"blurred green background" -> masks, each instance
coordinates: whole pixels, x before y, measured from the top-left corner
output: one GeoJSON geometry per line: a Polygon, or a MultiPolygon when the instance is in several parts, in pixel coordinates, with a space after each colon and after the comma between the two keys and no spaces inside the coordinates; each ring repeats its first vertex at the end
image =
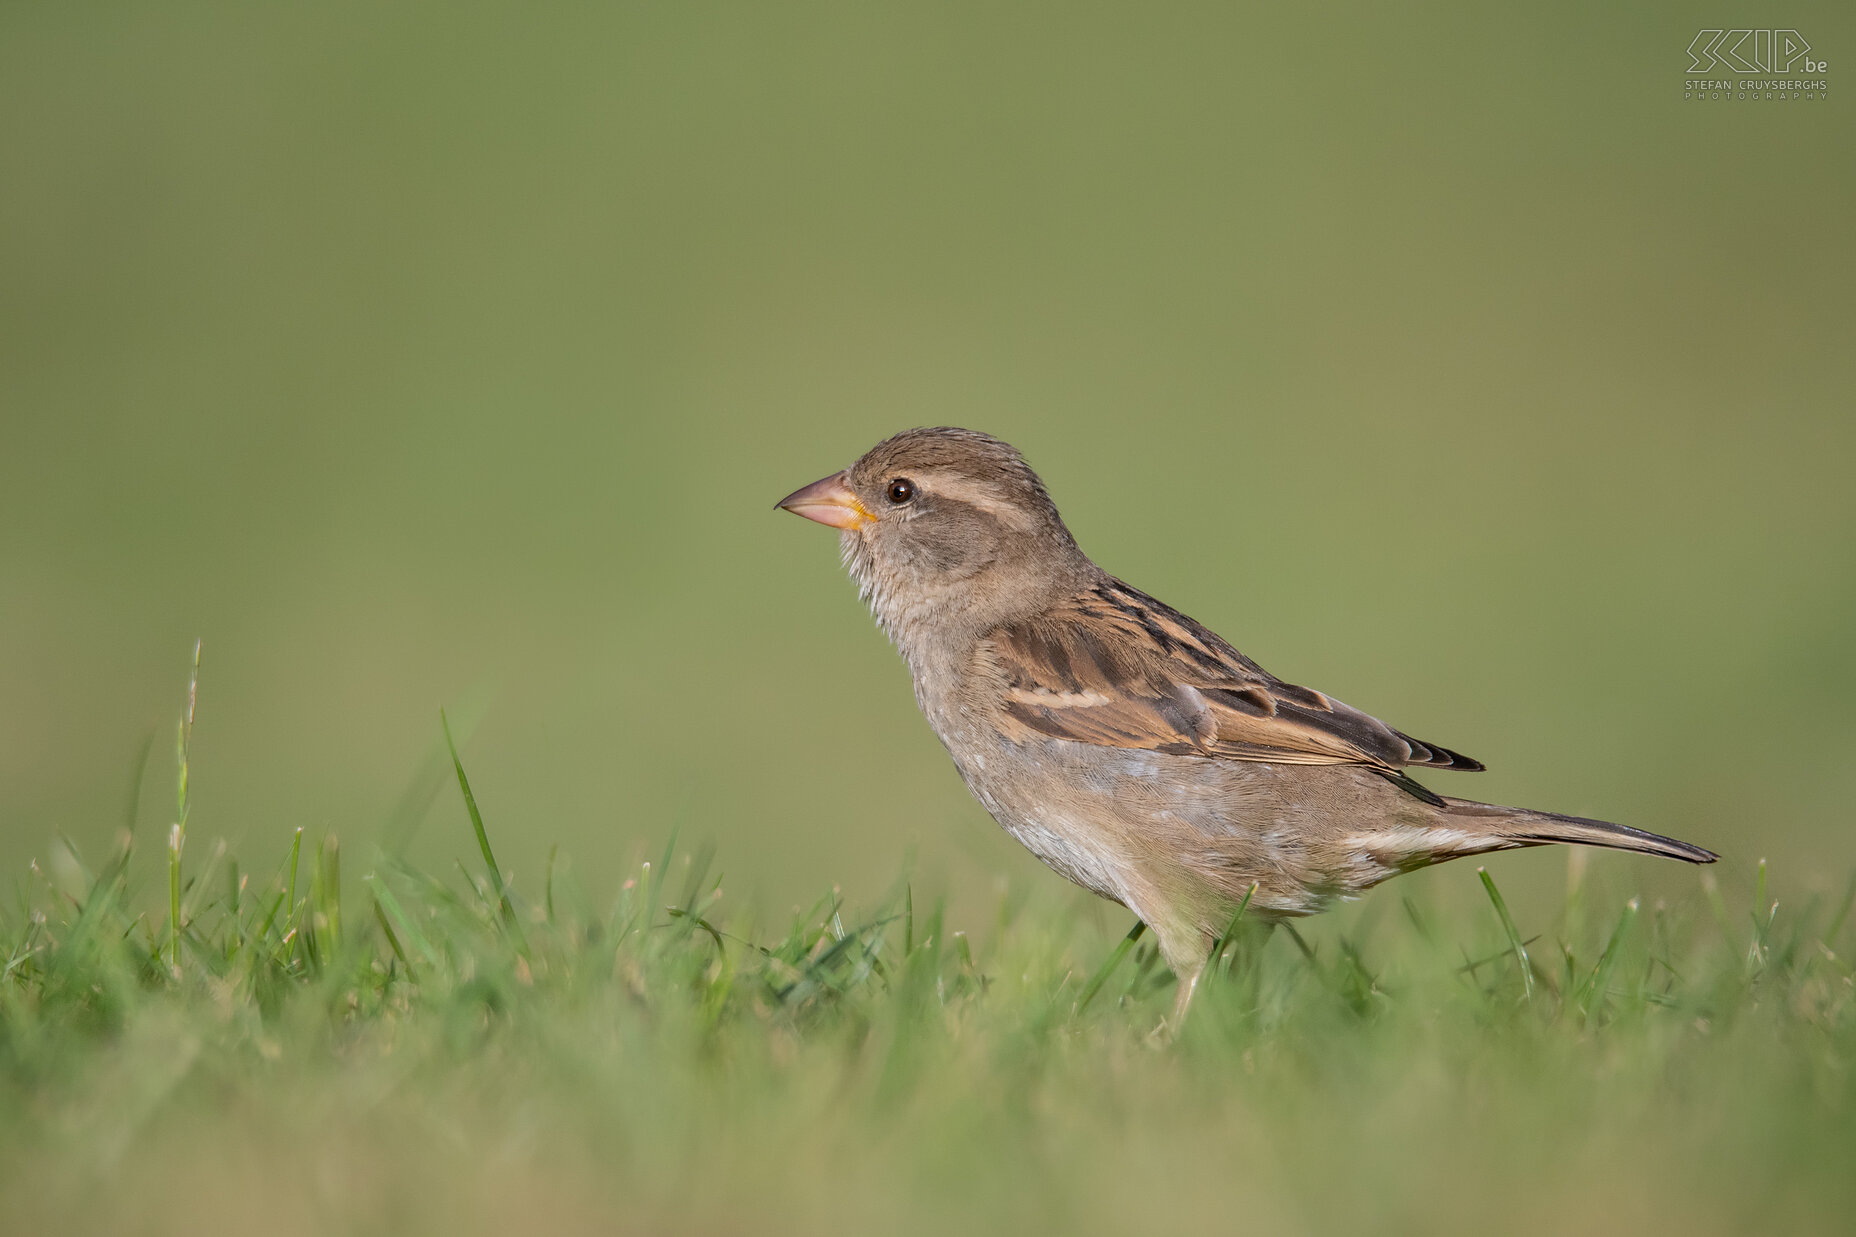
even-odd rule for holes
{"type": "MultiPolygon", "coordinates": [[[[1856,484],[1856,130],[1847,101],[1684,102],[1690,6],[1194,6],[72,5],[0,7],[0,856],[14,873],[61,830],[97,849],[118,829],[137,744],[160,730],[137,826],[151,843],[172,819],[170,741],[193,639],[204,638],[192,835],[228,837],[257,868],[300,826],[366,845],[431,756],[441,704],[471,723],[465,755],[506,864],[532,887],[554,842],[596,890],[671,829],[717,842],[730,893],[778,908],[836,883],[874,895],[905,863],[959,899],[990,898],[999,880],[1050,880],[970,803],[820,529],[771,510],[773,501],[911,424],[969,424],[1019,444],[1100,563],[1205,621],[1269,667],[1491,764],[1447,791],[1615,818],[1722,850],[1730,883],[1767,855],[1783,888],[1839,885],[1856,861],[1856,484]]],[[[1799,28],[1841,83],[1855,25],[1846,6],[1744,4],[1733,21],[1799,28]]],[[[1563,863],[1538,854],[1496,860],[1523,906],[1558,889],[1563,863]]],[[[469,850],[462,812],[441,793],[411,845],[441,855],[469,850]]],[[[1602,857],[1631,887],[1691,889],[1690,871],[1602,857]]],[[[1416,879],[1468,885],[1466,864],[1416,879]]]]}

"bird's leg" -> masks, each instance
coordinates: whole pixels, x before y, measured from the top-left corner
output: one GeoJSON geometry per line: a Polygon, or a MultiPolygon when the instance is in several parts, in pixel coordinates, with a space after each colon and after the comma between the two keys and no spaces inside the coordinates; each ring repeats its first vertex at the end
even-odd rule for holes
{"type": "MultiPolygon", "coordinates": [[[[1182,1029],[1201,979],[1211,958],[1207,957],[1173,967],[1178,981],[1175,1003],[1171,1016],[1157,1030],[1164,1039],[1174,1037],[1182,1029]]],[[[1284,923],[1294,937],[1295,941],[1312,960],[1308,947],[1290,925],[1284,923]]],[[[1214,946],[1214,954],[1220,953],[1229,942],[1221,939],[1214,946]]],[[[1278,920],[1264,920],[1266,929],[1273,931],[1278,926],[1278,920]]]]}
{"type": "Polygon", "coordinates": [[[1172,1014],[1168,1022],[1168,1029],[1173,1034],[1177,1034],[1183,1025],[1204,970],[1204,962],[1200,961],[1189,969],[1176,970],[1178,981],[1176,998],[1172,1014]]]}

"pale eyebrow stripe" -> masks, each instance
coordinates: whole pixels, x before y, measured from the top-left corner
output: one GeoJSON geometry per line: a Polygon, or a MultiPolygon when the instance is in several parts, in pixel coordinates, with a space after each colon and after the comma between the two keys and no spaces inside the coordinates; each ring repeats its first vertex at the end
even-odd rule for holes
{"type": "Polygon", "coordinates": [[[1010,526],[1023,530],[1030,530],[1036,526],[1035,516],[1010,500],[1002,487],[950,473],[926,472],[914,479],[932,494],[967,503],[987,512],[1010,526]]]}

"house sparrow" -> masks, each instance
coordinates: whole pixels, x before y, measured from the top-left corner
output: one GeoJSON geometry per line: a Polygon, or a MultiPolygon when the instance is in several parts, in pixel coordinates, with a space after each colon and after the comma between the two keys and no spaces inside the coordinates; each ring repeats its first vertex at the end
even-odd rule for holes
{"type": "Polygon", "coordinates": [[[973,430],[935,428],[906,431],[879,444],[849,467],[788,495],[778,507],[841,530],[841,554],[863,597],[908,664],[918,704],[972,792],[999,823],[1043,862],[1074,882],[1129,909],[1151,928],[1179,983],[1172,1025],[1182,1021],[1211,947],[1240,904],[1267,921],[1312,914],[1398,874],[1461,856],[1557,842],[1609,847],[1709,864],[1718,856],[1700,847],[1613,823],[1439,796],[1411,778],[1406,768],[1481,771],[1482,764],[1442,746],[1419,741],[1324,694],[1278,680],[1203,625],[1101,570],[1077,546],[1037,475],[1011,445],[973,430]]]}

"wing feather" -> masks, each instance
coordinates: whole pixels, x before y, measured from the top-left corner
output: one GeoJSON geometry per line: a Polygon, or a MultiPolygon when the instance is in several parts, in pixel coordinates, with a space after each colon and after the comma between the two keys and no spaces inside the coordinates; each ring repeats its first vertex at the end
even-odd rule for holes
{"type": "Polygon", "coordinates": [[[1023,731],[1100,745],[1288,764],[1360,764],[1391,774],[1407,766],[1480,770],[1479,762],[1437,745],[1424,743],[1322,693],[1278,680],[1202,625],[1150,597],[1111,578],[1036,619],[995,629],[986,643],[986,654],[1003,680],[1005,718],[1023,731]]]}

